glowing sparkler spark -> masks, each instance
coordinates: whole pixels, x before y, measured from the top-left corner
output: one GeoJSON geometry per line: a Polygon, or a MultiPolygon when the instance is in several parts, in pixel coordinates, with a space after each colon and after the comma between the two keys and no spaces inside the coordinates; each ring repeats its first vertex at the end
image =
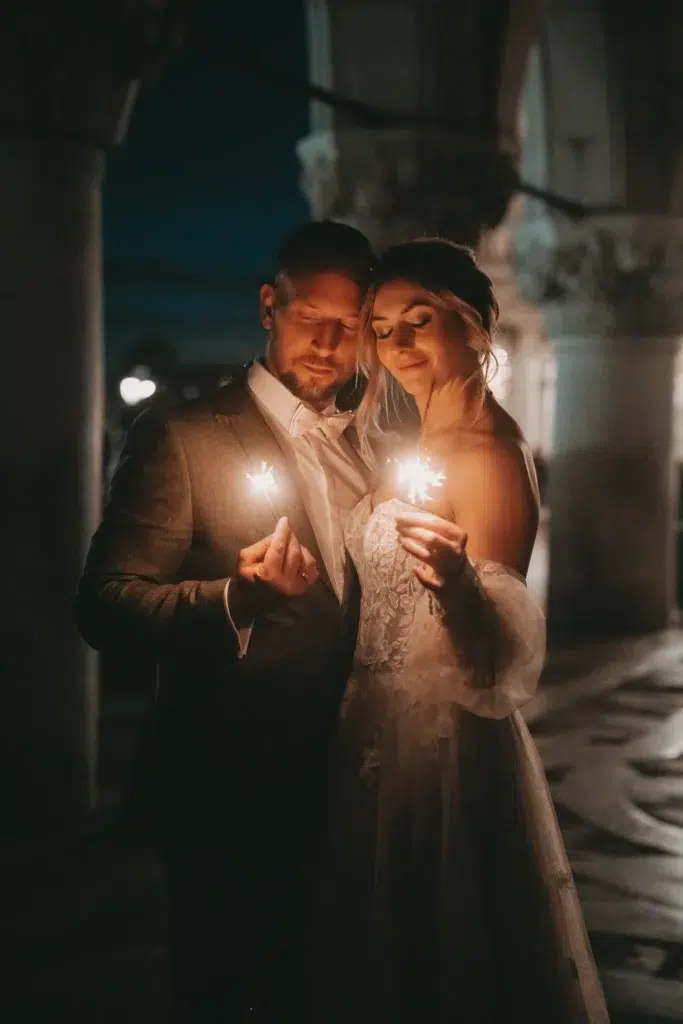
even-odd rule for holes
{"type": "Polygon", "coordinates": [[[434,500],[429,489],[441,487],[446,478],[444,473],[433,469],[428,458],[423,458],[419,456],[403,459],[398,465],[397,478],[398,485],[407,491],[409,501],[413,504],[424,504],[434,500]]]}
{"type": "Polygon", "coordinates": [[[247,472],[247,476],[251,483],[252,493],[258,497],[264,497],[273,509],[272,496],[277,493],[277,483],[273,474],[273,468],[269,466],[266,462],[262,462],[260,471],[253,474],[247,472]]]}

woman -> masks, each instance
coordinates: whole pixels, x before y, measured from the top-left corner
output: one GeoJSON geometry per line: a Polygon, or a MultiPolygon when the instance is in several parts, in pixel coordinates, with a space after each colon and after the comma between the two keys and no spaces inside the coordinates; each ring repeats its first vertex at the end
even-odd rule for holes
{"type": "Polygon", "coordinates": [[[389,376],[415,400],[421,419],[419,454],[444,476],[425,511],[407,502],[390,473],[350,516],[345,537],[362,585],[361,619],[354,671],[345,697],[334,761],[329,825],[311,934],[309,1020],[329,1024],[373,1021],[379,1024],[491,1024],[513,1020],[546,1024],[595,1024],[609,1020],[571,874],[538,755],[518,709],[534,694],[546,652],[544,617],[523,584],[538,527],[538,491],[531,455],[518,427],[485,387],[498,308],[490,285],[469,250],[443,240],[419,240],[390,249],[381,260],[364,310],[361,361],[369,380],[357,421],[363,441],[381,411],[389,376]]]}

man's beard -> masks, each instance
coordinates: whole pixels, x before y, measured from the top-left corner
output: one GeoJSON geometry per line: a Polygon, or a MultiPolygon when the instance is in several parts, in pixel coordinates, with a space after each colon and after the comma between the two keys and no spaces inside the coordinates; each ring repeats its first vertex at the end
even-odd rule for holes
{"type": "Polygon", "coordinates": [[[305,384],[299,380],[295,373],[287,371],[279,375],[280,382],[298,399],[321,410],[331,403],[335,398],[342,385],[338,380],[328,385],[316,387],[315,385],[305,384]]]}

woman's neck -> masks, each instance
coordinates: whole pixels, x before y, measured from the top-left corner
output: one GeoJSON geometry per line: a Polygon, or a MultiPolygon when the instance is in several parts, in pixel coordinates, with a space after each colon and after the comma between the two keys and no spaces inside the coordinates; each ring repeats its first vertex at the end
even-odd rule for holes
{"type": "Polygon", "coordinates": [[[452,380],[422,396],[415,396],[421,423],[420,435],[423,442],[434,436],[440,436],[446,433],[471,428],[476,423],[480,429],[489,418],[488,401],[488,392],[482,389],[479,379],[463,386],[462,380],[452,380]]]}

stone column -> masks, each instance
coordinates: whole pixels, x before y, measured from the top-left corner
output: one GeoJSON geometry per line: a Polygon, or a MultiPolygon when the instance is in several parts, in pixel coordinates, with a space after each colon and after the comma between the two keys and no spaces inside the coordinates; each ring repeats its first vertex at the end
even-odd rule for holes
{"type": "Polygon", "coordinates": [[[0,86],[0,267],[0,321],[5,367],[0,417],[2,445],[3,622],[0,729],[0,831],[9,834],[72,826],[95,802],[97,687],[95,658],[77,636],[72,604],[87,545],[99,517],[102,480],[103,383],[100,193],[105,150],[121,140],[142,65],[162,42],[163,4],[101,4],[92,16],[79,15],[77,4],[26,1],[0,16],[0,54],[3,70],[0,86]]]}
{"type": "Polygon", "coordinates": [[[349,222],[363,230],[378,249],[415,236],[438,233],[477,248],[483,233],[501,223],[516,187],[519,150],[517,111],[529,46],[537,27],[541,5],[535,0],[470,0],[456,5],[436,0],[308,0],[311,79],[317,84],[389,115],[359,128],[349,112],[314,102],[311,109],[311,133],[296,147],[303,168],[302,183],[314,219],[329,218],[349,222]]]}
{"type": "Polygon", "coordinates": [[[484,152],[464,155],[448,132],[437,131],[345,129],[312,134],[298,143],[297,152],[303,168],[302,183],[314,219],[333,219],[353,224],[367,235],[378,250],[420,235],[442,235],[476,248],[484,232],[502,221],[515,188],[516,178],[512,156],[506,153],[484,152]]]}
{"type": "Polygon", "coordinates": [[[500,309],[500,316],[494,340],[507,352],[509,375],[508,396],[502,403],[520,425],[533,451],[539,447],[541,390],[539,377],[541,362],[546,345],[543,323],[539,308],[525,301],[519,290],[514,255],[514,238],[515,226],[523,214],[524,207],[518,195],[511,203],[505,221],[498,227],[483,234],[478,250],[479,264],[491,279],[500,309]]]}
{"type": "Polygon", "coordinates": [[[549,339],[555,351],[557,371],[553,453],[549,487],[551,525],[548,612],[551,635],[559,643],[644,633],[668,626],[674,607],[675,553],[675,504],[673,484],[673,365],[683,329],[683,287],[679,270],[683,256],[683,220],[664,216],[611,216],[556,230],[554,246],[526,244],[519,255],[524,284],[543,306],[549,339]]]}

